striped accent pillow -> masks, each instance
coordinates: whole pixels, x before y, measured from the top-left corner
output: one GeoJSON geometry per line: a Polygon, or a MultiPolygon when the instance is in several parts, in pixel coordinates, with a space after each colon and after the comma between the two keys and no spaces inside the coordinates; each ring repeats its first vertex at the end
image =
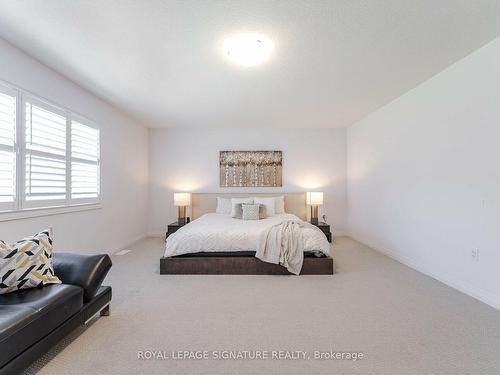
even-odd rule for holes
{"type": "Polygon", "coordinates": [[[60,280],[54,273],[52,258],[52,229],[50,228],[35,235],[21,240],[12,245],[8,245],[4,241],[0,241],[0,294],[4,294],[26,288],[41,287],[48,284],[61,284],[60,280]]]}

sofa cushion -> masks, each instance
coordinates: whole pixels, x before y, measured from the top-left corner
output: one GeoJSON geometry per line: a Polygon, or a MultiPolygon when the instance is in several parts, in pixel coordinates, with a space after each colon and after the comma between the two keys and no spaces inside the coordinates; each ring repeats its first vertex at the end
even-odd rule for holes
{"type": "Polygon", "coordinates": [[[33,236],[25,238],[11,245],[6,244],[4,241],[0,241],[0,294],[6,294],[21,289],[40,287],[49,284],[56,284],[61,282],[54,274],[52,259],[52,230],[48,229],[33,236]]]}
{"type": "Polygon", "coordinates": [[[50,285],[43,288],[21,290],[0,296],[0,349],[0,368],[21,352],[52,331],[82,308],[83,304],[83,288],[71,285],[50,285]]]}
{"type": "Polygon", "coordinates": [[[91,300],[95,295],[105,278],[112,265],[111,259],[108,254],[94,255],[84,255],[69,253],[62,253],[58,252],[54,254],[54,273],[60,278],[64,284],[70,284],[80,286],[84,291],[84,302],[91,300]]]}

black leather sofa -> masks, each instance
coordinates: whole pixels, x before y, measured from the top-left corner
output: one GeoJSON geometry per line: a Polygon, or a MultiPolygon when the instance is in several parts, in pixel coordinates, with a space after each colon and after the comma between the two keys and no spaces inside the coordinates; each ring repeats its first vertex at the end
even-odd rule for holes
{"type": "Polygon", "coordinates": [[[102,315],[109,315],[109,304],[111,300],[112,292],[111,287],[101,285],[112,264],[110,257],[106,255],[82,255],[66,253],[54,253],[53,261],[55,274],[61,279],[62,284],[49,285],[42,288],[26,289],[6,294],[0,296],[0,374],[19,374],[33,362],[50,349],[59,341],[73,330],[87,321],[100,311],[102,315]]]}

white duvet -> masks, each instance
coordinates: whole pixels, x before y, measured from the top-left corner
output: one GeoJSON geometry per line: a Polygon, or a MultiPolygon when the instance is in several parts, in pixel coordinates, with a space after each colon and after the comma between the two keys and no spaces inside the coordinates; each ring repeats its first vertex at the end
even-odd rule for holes
{"type": "MultiPolygon", "coordinates": [[[[301,221],[297,216],[290,214],[282,214],[259,220],[248,220],[234,219],[229,215],[210,213],[204,215],[181,228],[167,238],[165,254],[166,257],[199,252],[230,251],[257,251],[263,235],[267,233],[271,227],[290,220],[301,221]]],[[[301,228],[304,242],[304,251],[320,252],[326,255],[330,254],[330,246],[325,236],[317,227],[309,226],[301,228]]]]}

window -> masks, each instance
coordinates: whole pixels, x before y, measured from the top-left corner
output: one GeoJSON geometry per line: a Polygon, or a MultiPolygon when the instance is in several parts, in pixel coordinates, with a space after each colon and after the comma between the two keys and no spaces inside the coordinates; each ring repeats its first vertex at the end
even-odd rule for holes
{"type": "Polygon", "coordinates": [[[15,177],[16,155],[15,149],[16,121],[16,92],[0,86],[0,210],[11,210],[15,208],[16,194],[15,189],[16,185],[15,177]]]}
{"type": "Polygon", "coordinates": [[[100,132],[96,125],[82,117],[15,88],[0,86],[0,211],[14,211],[32,208],[53,207],[60,207],[100,202],[100,132]]]}
{"type": "Polygon", "coordinates": [[[71,199],[88,199],[97,198],[99,194],[99,130],[90,126],[84,125],[73,120],[71,123],[71,199]]]}
{"type": "Polygon", "coordinates": [[[66,199],[67,192],[66,181],[66,117],[64,112],[57,113],[58,111],[46,105],[37,104],[30,98],[25,104],[25,192],[24,197],[26,206],[39,206],[39,204],[30,202],[53,200],[60,200],[61,205],[66,199]]]}

